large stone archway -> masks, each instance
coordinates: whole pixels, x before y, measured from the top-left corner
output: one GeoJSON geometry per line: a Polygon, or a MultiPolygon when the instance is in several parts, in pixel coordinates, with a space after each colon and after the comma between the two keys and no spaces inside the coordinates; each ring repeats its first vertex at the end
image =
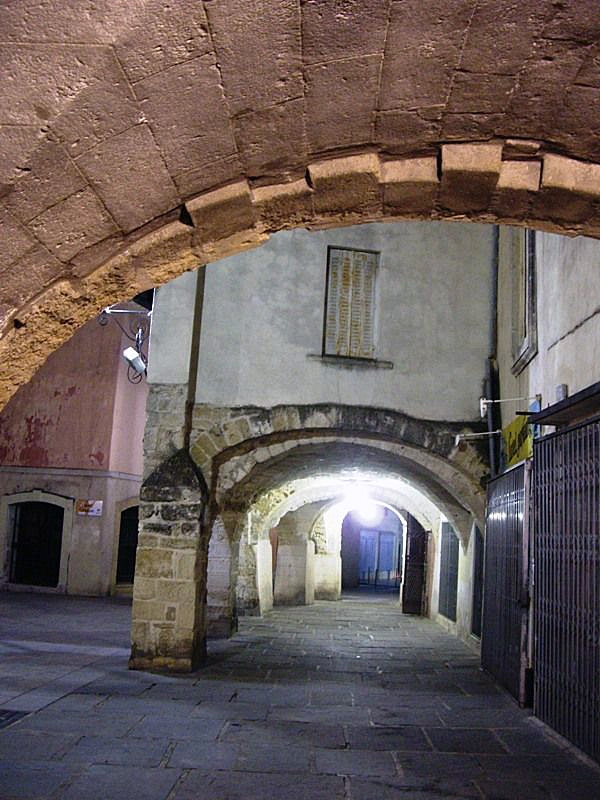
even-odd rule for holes
{"type": "MultiPolygon", "coordinates": [[[[134,594],[132,667],[190,671],[200,662],[204,653],[207,617],[206,594],[209,545],[219,579],[218,597],[211,611],[211,624],[218,624],[222,632],[230,631],[234,604],[232,575],[243,571],[255,581],[256,566],[251,527],[264,527],[270,511],[293,494],[292,485],[299,479],[346,471],[401,477],[420,491],[451,519],[465,542],[468,538],[473,519],[483,519],[484,499],[483,480],[487,473],[486,460],[474,445],[456,441],[456,433],[474,428],[471,423],[421,420],[393,410],[330,404],[295,406],[228,408],[197,404],[190,414],[175,415],[181,386],[152,386],[150,405],[167,409],[167,413],[149,413],[146,430],[146,463],[155,466],[145,480],[141,491],[139,550],[142,566],[136,570],[134,594]],[[187,436],[170,427],[175,421],[179,427],[187,421],[192,424],[187,436]],[[172,453],[173,442],[177,440],[185,446],[172,453]]],[[[256,590],[251,585],[246,599],[249,608],[256,600],[256,590]]]]}
{"type": "Polygon", "coordinates": [[[600,82],[597,4],[592,0],[574,3],[442,1],[424,8],[420,1],[283,2],[276,0],[213,3],[185,0],[175,9],[150,0],[89,5],[88,1],[37,3],[27,0],[0,9],[5,80],[0,112],[0,140],[3,150],[0,220],[5,245],[0,263],[0,405],[32,374],[47,356],[100,308],[204,263],[261,243],[270,232],[294,225],[325,226],[387,218],[460,218],[518,223],[568,233],[600,234],[597,203],[600,192],[600,148],[597,137],[600,82]]]}

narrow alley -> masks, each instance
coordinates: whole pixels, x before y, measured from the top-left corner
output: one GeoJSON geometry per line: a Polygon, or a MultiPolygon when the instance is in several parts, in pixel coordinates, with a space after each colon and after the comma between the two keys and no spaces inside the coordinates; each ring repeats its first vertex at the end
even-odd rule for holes
{"type": "Polygon", "coordinates": [[[130,606],[125,602],[43,595],[3,594],[0,612],[1,693],[0,790],[1,799],[104,800],[125,795],[130,800],[236,800],[285,796],[310,799],[381,800],[406,798],[589,799],[600,797],[600,771],[569,745],[519,707],[478,668],[478,655],[431,620],[405,615],[385,596],[355,594],[336,602],[318,602],[310,607],[278,608],[264,618],[242,617],[239,632],[232,639],[209,643],[208,666],[191,675],[177,677],[127,670],[130,606]]]}

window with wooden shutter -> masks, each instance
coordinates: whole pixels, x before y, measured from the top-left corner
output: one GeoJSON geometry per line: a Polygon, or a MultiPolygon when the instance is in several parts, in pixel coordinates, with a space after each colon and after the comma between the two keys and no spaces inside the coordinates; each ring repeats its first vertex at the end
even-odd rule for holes
{"type": "Polygon", "coordinates": [[[374,317],[375,283],[378,253],[344,248],[328,247],[326,307],[322,355],[374,359],[374,317]]]}

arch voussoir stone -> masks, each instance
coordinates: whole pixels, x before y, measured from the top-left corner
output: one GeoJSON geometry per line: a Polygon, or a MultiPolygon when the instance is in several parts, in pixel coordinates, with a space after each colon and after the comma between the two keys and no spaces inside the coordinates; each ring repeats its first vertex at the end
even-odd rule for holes
{"type": "Polygon", "coordinates": [[[271,232],[295,226],[322,228],[386,219],[454,219],[522,225],[570,235],[600,236],[600,165],[558,154],[535,140],[501,139],[486,142],[440,143],[425,156],[418,151],[393,158],[366,145],[362,152],[307,163],[305,178],[268,182],[241,180],[206,192],[185,202],[186,218],[180,222],[170,213],[119,240],[112,233],[91,248],[94,252],[82,268],[79,255],[58,268],[55,282],[46,274],[43,286],[38,283],[38,272],[32,271],[25,281],[30,287],[25,292],[23,274],[19,272],[19,301],[11,288],[11,274],[4,272],[7,300],[0,312],[4,321],[0,333],[0,359],[9,366],[0,377],[0,407],[72,333],[108,304],[130,298],[140,291],[165,282],[187,271],[264,243],[271,232]]]}

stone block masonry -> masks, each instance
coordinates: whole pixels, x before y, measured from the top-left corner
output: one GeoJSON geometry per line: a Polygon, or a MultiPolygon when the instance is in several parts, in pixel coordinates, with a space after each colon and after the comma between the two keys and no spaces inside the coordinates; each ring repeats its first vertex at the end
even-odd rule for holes
{"type": "Polygon", "coordinates": [[[129,667],[136,669],[163,669],[175,672],[189,672],[202,662],[205,652],[205,620],[203,588],[206,584],[206,573],[208,538],[203,529],[203,512],[206,502],[206,491],[203,481],[186,451],[179,450],[154,470],[143,483],[140,499],[140,524],[132,616],[132,650],[129,667]]]}

